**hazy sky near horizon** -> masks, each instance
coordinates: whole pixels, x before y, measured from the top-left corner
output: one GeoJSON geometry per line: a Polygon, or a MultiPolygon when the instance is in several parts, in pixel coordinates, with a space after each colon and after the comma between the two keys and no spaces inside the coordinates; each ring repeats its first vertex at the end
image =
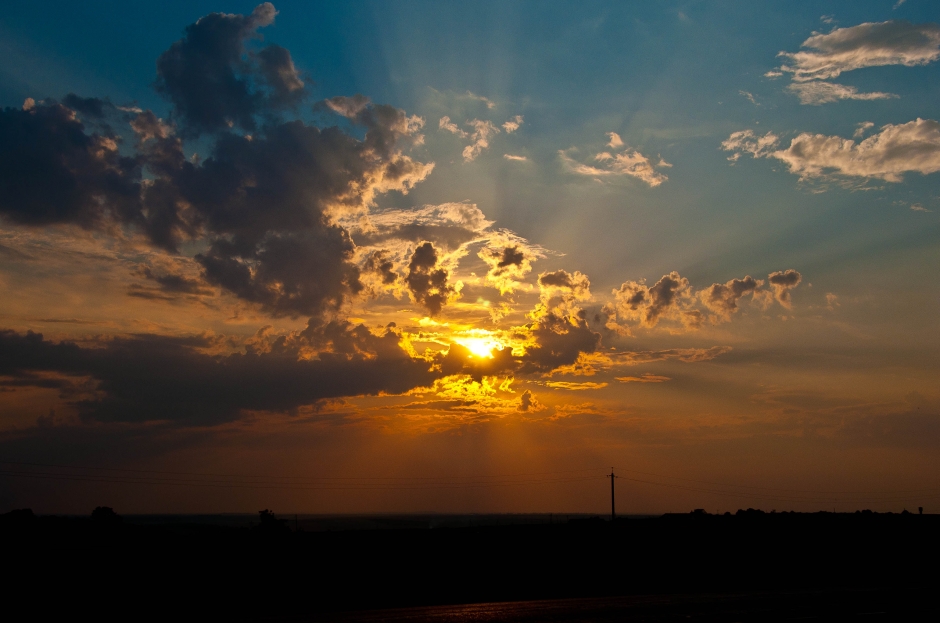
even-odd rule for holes
{"type": "Polygon", "coordinates": [[[940,177],[940,7],[925,0],[785,3],[301,2],[26,3],[4,9],[0,28],[0,462],[0,507],[81,513],[103,504],[124,512],[286,511],[602,512],[608,504],[605,468],[622,470],[618,507],[624,513],[747,508],[877,510],[940,506],[940,177]],[[238,475],[237,481],[208,483],[206,474],[238,475]]]}

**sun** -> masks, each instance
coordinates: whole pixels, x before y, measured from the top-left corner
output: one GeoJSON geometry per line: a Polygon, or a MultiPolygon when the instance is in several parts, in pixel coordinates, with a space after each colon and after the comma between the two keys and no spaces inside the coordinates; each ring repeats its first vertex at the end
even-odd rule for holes
{"type": "Polygon", "coordinates": [[[492,350],[496,349],[501,350],[505,347],[498,340],[491,336],[462,336],[455,337],[453,341],[463,346],[469,350],[472,357],[485,358],[493,358],[492,350]]]}

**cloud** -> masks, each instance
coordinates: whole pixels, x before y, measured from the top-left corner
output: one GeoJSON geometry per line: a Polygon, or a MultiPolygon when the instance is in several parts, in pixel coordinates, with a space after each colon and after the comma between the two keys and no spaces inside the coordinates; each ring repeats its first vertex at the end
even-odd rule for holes
{"type": "Polygon", "coordinates": [[[205,16],[186,28],[184,37],[175,43],[158,58],[156,89],[172,103],[175,116],[182,123],[188,135],[225,130],[234,126],[253,131],[258,126],[258,117],[297,104],[304,96],[304,84],[296,70],[288,52],[279,46],[267,45],[256,53],[247,51],[246,43],[255,36],[257,29],[273,24],[276,11],[271,2],[257,5],[250,15],[214,13],[205,16]]]}
{"type": "Polygon", "coordinates": [[[685,304],[691,297],[691,288],[687,280],[674,271],[664,276],[651,287],[646,285],[645,280],[624,282],[619,289],[613,290],[617,315],[622,318],[638,321],[642,327],[654,328],[661,318],[678,318],[691,323],[690,327],[698,324],[696,316],[685,304]]]}
{"type": "Polygon", "coordinates": [[[740,153],[749,153],[754,157],[765,157],[771,154],[776,148],[779,142],[779,137],[771,132],[759,138],[752,130],[744,130],[732,133],[721,145],[722,149],[735,152],[728,160],[736,161],[740,157],[740,153]]]}
{"type": "MultiPolygon", "coordinates": [[[[440,205],[401,210],[387,210],[362,217],[343,219],[339,222],[349,231],[356,245],[356,256],[363,271],[374,274],[379,256],[386,267],[384,282],[377,282],[368,273],[362,277],[371,293],[391,292],[398,296],[404,295],[392,273],[406,275],[416,246],[428,242],[432,244],[438,256],[438,266],[452,274],[457,270],[462,259],[475,248],[477,257],[487,265],[487,271],[482,281],[484,285],[498,289],[501,294],[512,293],[523,286],[522,281],[531,270],[531,263],[547,254],[546,250],[505,229],[493,230],[492,223],[476,205],[468,203],[447,203],[440,205]]],[[[466,277],[473,282],[479,283],[475,273],[466,277]]]]}
{"type": "Polygon", "coordinates": [[[600,345],[600,334],[590,330],[584,318],[577,315],[564,315],[550,311],[540,316],[534,324],[529,327],[529,334],[534,342],[533,346],[527,347],[522,359],[521,372],[550,371],[562,366],[574,364],[582,353],[593,353],[600,345]]]}
{"type": "Polygon", "coordinates": [[[901,182],[905,172],[916,172],[924,175],[940,171],[940,122],[918,118],[908,123],[883,126],[879,132],[858,143],[851,139],[819,134],[802,133],[793,139],[787,149],[776,150],[780,138],[771,133],[759,138],[749,130],[733,133],[722,145],[723,149],[736,152],[728,159],[735,160],[743,153],[750,153],[755,157],[773,158],[783,161],[790,171],[803,179],[824,177],[831,175],[880,179],[889,182],[901,182]]]}
{"type": "Polygon", "coordinates": [[[474,119],[467,122],[473,129],[469,136],[471,140],[471,144],[465,147],[462,154],[466,161],[472,161],[485,149],[489,148],[489,139],[500,131],[492,122],[474,119]]]}
{"type": "Polygon", "coordinates": [[[836,29],[826,34],[815,34],[804,41],[801,46],[808,50],[794,53],[782,52],[778,54],[790,63],[780,67],[782,71],[791,73],[794,81],[801,82],[838,77],[841,73],[867,67],[891,65],[915,66],[928,64],[940,58],[940,25],[931,23],[914,24],[904,21],[888,21],[880,23],[864,23],[856,26],[836,29]]]}
{"type": "Polygon", "coordinates": [[[884,126],[880,132],[856,144],[853,140],[832,136],[804,133],[793,139],[788,149],[775,152],[772,156],[786,163],[791,172],[805,178],[823,176],[828,169],[839,175],[882,179],[889,182],[901,182],[906,171],[928,174],[940,171],[940,125],[937,121],[918,119],[904,124],[884,126]]]}
{"type": "Polygon", "coordinates": [[[527,390],[520,396],[519,402],[518,411],[523,412],[534,412],[541,411],[546,409],[545,405],[541,404],[536,398],[534,394],[531,391],[527,390]]]}
{"type": "Polygon", "coordinates": [[[646,373],[639,376],[631,376],[615,377],[617,381],[624,383],[660,383],[672,380],[670,377],[646,373]]]}
{"type": "Polygon", "coordinates": [[[447,131],[463,138],[465,138],[468,136],[467,132],[460,129],[456,124],[452,122],[449,116],[443,116],[439,121],[439,129],[447,131]]]}
{"type": "Polygon", "coordinates": [[[774,293],[760,289],[765,282],[748,276],[715,284],[695,292],[688,280],[675,271],[665,275],[652,286],[648,286],[644,280],[624,282],[619,288],[612,290],[614,302],[604,307],[605,327],[621,334],[631,334],[630,326],[635,325],[649,329],[655,328],[661,321],[670,321],[674,324],[670,330],[697,330],[707,320],[714,324],[729,322],[739,309],[738,304],[743,297],[750,295],[755,303],[763,307],[772,302],[774,297],[785,307],[790,308],[789,291],[800,282],[801,274],[794,270],[773,273],[769,282],[774,293]],[[621,322],[628,323],[625,327],[621,322]]]}
{"type": "Polygon", "coordinates": [[[702,302],[713,314],[712,318],[725,322],[730,321],[732,315],[738,311],[737,302],[745,295],[752,294],[763,285],[763,280],[756,280],[748,275],[742,279],[733,279],[723,284],[715,284],[697,293],[702,302]]]}
{"type": "Polygon", "coordinates": [[[411,137],[418,127],[403,112],[389,107],[367,104],[351,115],[354,121],[368,128],[361,142],[335,127],[324,130],[295,121],[269,127],[253,139],[222,133],[209,157],[199,166],[183,164],[170,178],[188,205],[195,210],[212,241],[207,251],[195,257],[204,267],[207,280],[278,315],[315,314],[327,309],[338,309],[346,299],[362,289],[354,259],[354,246],[346,229],[330,220],[332,214],[368,209],[375,195],[393,190],[405,192],[429,174],[431,166],[416,162],[402,153],[398,143],[411,137]]]}
{"type": "Polygon", "coordinates": [[[873,122],[866,121],[861,123],[857,124],[857,128],[853,134],[853,138],[860,138],[870,129],[875,126],[873,122]]]}
{"type": "MultiPolygon", "coordinates": [[[[365,132],[310,125],[300,120],[283,121],[282,114],[303,97],[303,83],[287,51],[271,44],[258,50],[245,47],[257,29],[274,21],[274,7],[263,3],[248,16],[212,14],[197,21],[159,58],[157,88],[173,103],[173,123],[159,119],[153,112],[111,105],[106,99],[65,96],[63,103],[27,101],[23,109],[0,110],[0,215],[11,222],[35,227],[64,222],[111,232],[116,227],[143,234],[152,245],[176,253],[184,242],[192,242],[204,282],[221,288],[275,316],[315,315],[339,309],[364,289],[356,248],[346,228],[337,222],[343,215],[367,213],[376,196],[394,191],[406,193],[430,174],[434,164],[414,161],[404,150],[420,142],[424,120],[360,96],[336,97],[316,105],[319,111],[344,117],[365,132]],[[183,139],[207,133],[200,141],[208,156],[186,158],[183,139]]],[[[166,298],[169,285],[144,274],[140,275],[160,287],[134,286],[129,292],[135,296],[166,298]]]]}
{"type": "Polygon", "coordinates": [[[469,99],[479,101],[485,104],[487,108],[492,110],[496,108],[496,103],[484,96],[477,95],[468,90],[465,95],[461,96],[469,99]]]}
{"type": "Polygon", "coordinates": [[[426,242],[418,247],[412,256],[405,282],[415,302],[425,307],[430,315],[435,315],[440,313],[444,305],[458,296],[458,290],[448,283],[449,274],[446,269],[438,266],[438,255],[432,243],[426,242]]]}
{"type": "Polygon", "coordinates": [[[520,283],[531,270],[531,262],[542,256],[522,245],[510,243],[502,247],[496,245],[494,240],[477,254],[483,260],[490,266],[486,276],[487,281],[499,289],[501,294],[511,293],[519,287],[520,283]]]}
{"type": "Polygon", "coordinates": [[[524,119],[522,115],[517,115],[502,124],[503,128],[507,134],[510,134],[519,129],[519,128],[523,123],[524,119]]]}
{"type": "Polygon", "coordinates": [[[796,287],[802,280],[802,275],[797,270],[789,269],[772,273],[768,277],[768,282],[773,290],[776,300],[787,309],[791,308],[791,302],[790,291],[796,287]]]}
{"type": "Polygon", "coordinates": [[[685,363],[694,363],[710,361],[733,350],[731,346],[715,346],[708,348],[696,348],[670,349],[655,351],[629,351],[618,353],[612,358],[616,364],[636,365],[653,362],[671,360],[675,359],[685,363]]]}
{"type": "Polygon", "coordinates": [[[760,105],[756,100],[753,94],[749,92],[743,90],[739,90],[739,94],[747,98],[750,102],[756,106],[760,105]]]}
{"type": "MultiPolygon", "coordinates": [[[[76,111],[54,101],[36,102],[29,100],[22,109],[6,108],[0,110],[0,214],[15,223],[38,226],[60,223],[73,223],[86,228],[96,227],[112,219],[124,223],[141,220],[141,163],[139,159],[122,155],[119,149],[119,137],[107,131],[89,133],[76,111]]],[[[80,107],[97,117],[104,113],[104,108],[84,100],[80,107]]],[[[77,98],[66,97],[75,104],[77,98]]]]}
{"type": "Polygon", "coordinates": [[[548,381],[546,385],[554,389],[560,389],[572,391],[593,390],[602,389],[608,386],[608,383],[582,382],[548,381]]]}
{"type": "Polygon", "coordinates": [[[578,271],[571,273],[563,270],[541,273],[538,279],[540,291],[540,302],[530,315],[535,322],[525,327],[525,333],[535,344],[527,347],[522,359],[522,372],[548,371],[575,363],[581,354],[594,352],[600,344],[600,335],[589,328],[586,314],[578,304],[591,298],[589,278],[578,271]]]}
{"type": "MultiPolygon", "coordinates": [[[[465,147],[462,154],[466,162],[472,161],[489,147],[489,141],[494,135],[499,133],[499,129],[490,120],[470,119],[465,123],[473,129],[469,132],[460,129],[447,115],[439,119],[439,129],[452,133],[461,138],[470,139],[470,144],[465,147]]],[[[507,130],[507,134],[518,128],[517,124],[512,130],[507,130]]],[[[518,116],[519,121],[521,125],[521,116],[518,116]]]]}
{"type": "Polygon", "coordinates": [[[376,335],[361,325],[345,323],[311,324],[303,332],[270,340],[262,348],[224,355],[211,355],[201,351],[212,344],[206,337],[175,337],[144,335],[108,340],[93,348],[82,348],[73,343],[47,341],[41,334],[0,331],[0,374],[31,384],[41,382],[35,373],[56,373],[66,380],[93,379],[92,387],[80,382],[75,393],[64,396],[84,419],[103,421],[170,421],[188,425],[216,424],[241,418],[248,410],[288,412],[329,398],[380,393],[403,393],[416,387],[430,385],[437,376],[427,361],[412,358],[398,346],[400,336],[390,330],[376,335]],[[321,349],[315,358],[301,358],[301,346],[321,349]]]}
{"type": "Polygon", "coordinates": [[[859,93],[856,87],[843,85],[820,81],[796,82],[789,85],[787,89],[798,96],[802,104],[819,105],[845,99],[858,100],[874,100],[898,98],[896,94],[881,92],[875,92],[859,93]]]}
{"type": "Polygon", "coordinates": [[[528,158],[526,156],[522,156],[509,154],[504,154],[503,157],[508,160],[513,161],[528,161],[528,158]]]}
{"type": "Polygon", "coordinates": [[[551,272],[546,272],[539,275],[538,282],[544,296],[550,297],[559,294],[572,297],[578,300],[584,300],[590,297],[590,282],[587,276],[577,271],[570,273],[564,270],[558,270],[551,272]]]}
{"type": "Polygon", "coordinates": [[[210,295],[214,292],[200,279],[164,269],[157,271],[149,266],[143,266],[137,271],[142,277],[157,283],[157,292],[137,284],[132,284],[128,294],[142,298],[172,298],[172,295],[210,295]]]}
{"type": "Polygon", "coordinates": [[[352,234],[360,246],[370,246],[383,245],[398,241],[416,243],[428,241],[445,250],[452,251],[474,240],[480,240],[490,235],[486,232],[493,224],[475,204],[454,202],[436,205],[428,205],[413,209],[397,210],[388,210],[369,214],[365,220],[343,222],[344,227],[352,234]]]}
{"type": "Polygon", "coordinates": [[[608,133],[609,140],[608,146],[615,149],[624,148],[620,153],[602,152],[595,155],[593,159],[598,165],[590,165],[578,162],[571,158],[566,150],[558,151],[562,161],[569,171],[575,174],[599,178],[625,175],[637,178],[652,187],[656,187],[668,180],[668,176],[656,170],[656,168],[667,168],[673,166],[661,158],[659,162],[654,165],[647,156],[625,146],[621,138],[614,132],[608,133]]]}

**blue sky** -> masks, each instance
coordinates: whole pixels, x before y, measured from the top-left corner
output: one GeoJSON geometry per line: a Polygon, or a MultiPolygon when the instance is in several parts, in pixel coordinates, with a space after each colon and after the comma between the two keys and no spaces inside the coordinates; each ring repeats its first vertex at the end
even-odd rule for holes
{"type": "MultiPolygon", "coordinates": [[[[520,455],[587,469],[634,457],[632,467],[678,475],[696,473],[790,487],[823,481],[863,490],[884,457],[894,466],[878,490],[940,485],[940,465],[930,458],[940,440],[939,358],[940,266],[940,7],[924,0],[864,2],[459,3],[419,2],[276,3],[277,15],[263,17],[253,2],[25,3],[7,8],[0,19],[0,105],[10,120],[73,108],[86,133],[116,138],[114,153],[140,157],[142,172],[126,174],[144,196],[153,180],[165,179],[180,195],[172,245],[143,226],[157,208],[120,218],[96,193],[92,219],[42,219],[0,195],[0,286],[17,295],[0,304],[0,326],[11,340],[41,332],[52,349],[70,342],[107,351],[139,339],[171,341],[214,371],[241,356],[272,355],[276,342],[298,344],[295,363],[342,355],[320,321],[362,326],[364,345],[394,333],[412,365],[432,366],[409,386],[377,384],[344,393],[246,402],[190,422],[157,415],[142,422],[108,404],[125,396],[105,368],[0,368],[8,414],[0,445],[19,458],[48,457],[58,446],[49,423],[91,436],[76,462],[122,435],[100,422],[167,426],[174,443],[141,440],[147,468],[183,462],[195,470],[240,462],[244,455],[219,441],[230,434],[269,457],[284,451],[283,431],[301,418],[308,446],[357,458],[372,451],[406,478],[419,467],[406,457],[428,451],[422,465],[454,452],[480,474],[514,469],[520,455]],[[283,224],[250,235],[213,220],[242,209],[222,198],[210,204],[184,180],[191,173],[221,184],[207,165],[270,144],[293,123],[338,130],[359,150],[380,130],[394,137],[388,153],[357,152],[368,175],[315,209],[320,225],[283,224]],[[268,97],[253,126],[200,127],[184,103],[216,94],[171,85],[159,94],[157,60],[201,18],[215,12],[258,17],[243,39],[242,75],[263,71],[256,55],[273,44],[290,51],[283,75],[301,84],[294,107],[277,105],[264,73],[251,74],[253,96],[268,97]],[[139,125],[150,110],[162,141],[193,164],[190,173],[166,173],[139,125]],[[514,362],[447,373],[460,345],[513,353],[514,362]],[[290,239],[294,258],[350,240],[335,267],[325,255],[273,265],[273,245],[290,239]],[[106,128],[65,100],[68,93],[110,101],[106,128]],[[219,270],[247,266],[253,282],[236,288],[219,270]],[[381,180],[376,158],[411,171],[396,181],[381,180]],[[295,286],[318,303],[279,295],[295,286]],[[391,263],[388,281],[375,271],[382,257],[391,263]],[[36,375],[68,376],[55,389],[36,375]],[[394,122],[362,117],[396,109],[394,122]],[[240,235],[252,251],[225,250],[240,235]],[[191,441],[195,425],[212,441],[191,441]],[[550,349],[573,349],[544,363],[550,349]],[[83,373],[89,395],[71,381],[83,373]],[[550,346],[547,336],[563,336],[565,346],[550,346]],[[654,284],[673,287],[659,300],[654,284]],[[471,451],[469,437],[488,449],[471,451]]],[[[523,500],[494,496],[467,501],[426,498],[409,501],[287,498],[282,503],[340,510],[411,509],[548,510],[550,495],[523,500]]],[[[14,482],[0,486],[0,503],[36,499],[54,509],[80,503],[50,488],[39,493],[14,482]]],[[[172,508],[225,510],[240,501],[166,497],[172,508]]],[[[663,510],[677,498],[638,491],[644,510],[663,510]]],[[[350,363],[386,352],[374,345],[344,355],[350,363]]],[[[309,456],[277,469],[312,469],[309,456]]],[[[564,490],[558,498],[576,506],[582,494],[564,490]]],[[[139,498],[119,493],[132,507],[150,511],[139,498]]],[[[342,160],[318,151],[311,165],[342,160]]],[[[7,163],[24,157],[10,146],[7,163]]]]}

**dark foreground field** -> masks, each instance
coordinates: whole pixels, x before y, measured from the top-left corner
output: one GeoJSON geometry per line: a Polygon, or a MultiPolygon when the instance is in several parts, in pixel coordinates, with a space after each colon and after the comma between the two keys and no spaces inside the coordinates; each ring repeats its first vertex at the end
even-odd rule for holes
{"type": "Polygon", "coordinates": [[[936,617],[940,515],[746,513],[748,512],[723,516],[695,514],[609,521],[583,519],[567,523],[370,530],[295,531],[272,519],[252,528],[208,523],[173,522],[141,524],[106,516],[93,519],[5,515],[0,522],[4,560],[4,591],[36,618],[45,619],[55,614],[96,614],[102,618],[129,620],[170,617],[176,619],[371,621],[759,621],[816,618],[820,620],[905,620],[936,617]]]}

